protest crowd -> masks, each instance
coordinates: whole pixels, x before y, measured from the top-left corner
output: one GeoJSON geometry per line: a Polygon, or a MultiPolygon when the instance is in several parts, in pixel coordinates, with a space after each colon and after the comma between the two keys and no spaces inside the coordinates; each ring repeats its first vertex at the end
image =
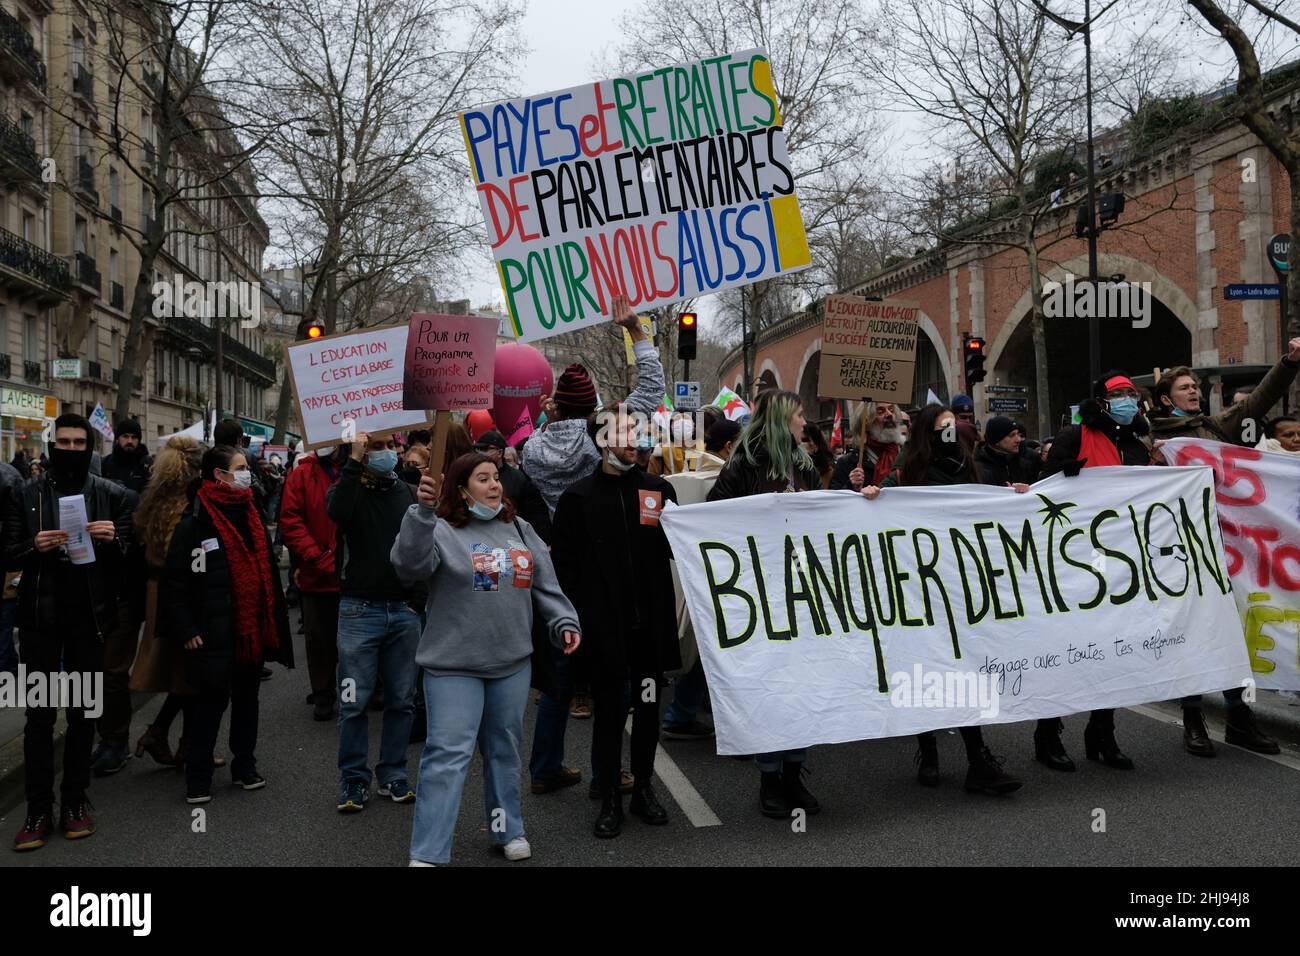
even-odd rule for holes
{"type": "MultiPolygon", "coordinates": [[[[27,809],[13,848],[35,851],[58,830],[71,839],[89,837],[101,825],[87,796],[93,778],[112,777],[134,756],[184,770],[176,797],[196,806],[215,800],[218,771],[247,791],[276,785],[275,769],[258,763],[259,691],[275,663],[296,670],[312,719],[338,727],[337,811],[360,814],[373,798],[412,805],[409,865],[447,864],[471,759],[481,754],[490,839],[512,861],[531,857],[521,798],[525,763],[531,794],[544,795],[583,783],[564,744],[569,719],[593,719],[589,782],[595,838],[617,838],[629,814],[655,826],[670,818],[655,789],[655,753],[661,739],[709,741],[708,681],[679,592],[674,556],[659,518],[667,505],[824,490],[857,492],[863,509],[888,508],[887,488],[986,484],[1023,493],[1040,478],[1100,466],[1149,467],[1162,464],[1161,442],[1188,435],[1241,446],[1246,422],[1260,422],[1259,450],[1300,457],[1300,418],[1268,416],[1300,370],[1300,338],[1254,390],[1218,414],[1206,412],[1193,370],[1174,366],[1147,392],[1120,369],[1105,373],[1082,400],[1076,422],[1036,440],[1008,416],[978,421],[970,397],[914,408],[874,401],[829,438],[806,418],[797,394],[771,389],[745,403],[670,418],[667,441],[656,445],[644,426],[665,395],[664,369],[625,298],[614,298],[610,311],[632,340],[638,379],[632,394],[601,406],[592,376],[577,362],[560,375],[532,434],[510,446],[498,429],[476,435],[454,422],[439,450],[429,429],[374,435],[264,461],[253,455],[237,419],[217,422],[210,445],[179,435],[149,456],[134,422],[118,422],[111,452],[96,461],[91,423],[75,413],[57,418],[39,472],[1,465],[9,633],[0,633],[0,669],[104,672],[107,700],[98,720],[70,707],[57,802],[53,707],[28,707],[24,740],[27,809]],[[131,692],[153,692],[162,701],[149,725],[132,729],[131,692]],[[306,662],[295,659],[290,607],[300,610],[306,662]],[[383,722],[378,756],[368,752],[371,716],[383,722]],[[534,689],[532,753],[520,752],[534,689]],[[630,717],[630,759],[623,760],[623,734],[630,717]]],[[[826,748],[753,754],[756,811],[776,820],[821,809],[809,787],[808,762],[835,759],[826,748]]],[[[977,725],[958,728],[968,762],[964,788],[999,796],[1021,788],[1010,755],[993,753],[977,725]]],[[[1139,771],[1116,739],[1113,709],[1092,710],[1080,749],[1086,757],[1118,771],[1139,771]]],[[[1279,753],[1279,744],[1257,726],[1240,687],[1225,689],[1228,742],[1262,753],[1279,753]]],[[[1059,719],[1039,719],[1031,730],[1034,759],[1057,771],[1077,769],[1059,719]]],[[[1215,756],[1197,696],[1182,699],[1185,751],[1215,756]]],[[[916,739],[916,779],[928,788],[943,781],[939,739],[929,730],[916,739]]]]}

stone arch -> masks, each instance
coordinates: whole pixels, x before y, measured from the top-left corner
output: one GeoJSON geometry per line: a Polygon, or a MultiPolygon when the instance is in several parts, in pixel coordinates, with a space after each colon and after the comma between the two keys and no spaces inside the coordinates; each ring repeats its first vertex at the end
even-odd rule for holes
{"type": "Polygon", "coordinates": [[[822,347],[822,338],[819,336],[808,345],[798,365],[798,369],[794,380],[799,383],[803,383],[806,370],[809,363],[814,360],[819,358],[819,354],[822,347]]]}
{"type": "Polygon", "coordinates": [[[781,383],[780,374],[774,361],[770,357],[763,360],[756,372],[756,379],[760,391],[770,387],[780,389],[784,387],[781,383]],[[769,382],[764,380],[770,376],[769,382]]]}
{"type": "Polygon", "coordinates": [[[955,381],[950,352],[945,341],[938,328],[922,309],[919,313],[919,327],[928,338],[938,358],[949,396],[955,394],[955,381]]]}
{"type": "MultiPolygon", "coordinates": [[[[1101,277],[1121,273],[1130,281],[1150,283],[1152,296],[1166,305],[1173,314],[1186,328],[1194,340],[1197,326],[1198,312],[1194,301],[1176,284],[1150,265],[1127,256],[1113,253],[1099,253],[1098,271],[1101,277]]],[[[1031,308],[1031,293],[1027,289],[1006,316],[988,350],[986,367],[991,370],[997,367],[1002,355],[1016,329],[1029,315],[1031,308]]],[[[1043,282],[1063,282],[1067,272],[1077,276],[1089,274],[1087,256],[1080,256],[1046,270],[1043,274],[1043,282]]]]}

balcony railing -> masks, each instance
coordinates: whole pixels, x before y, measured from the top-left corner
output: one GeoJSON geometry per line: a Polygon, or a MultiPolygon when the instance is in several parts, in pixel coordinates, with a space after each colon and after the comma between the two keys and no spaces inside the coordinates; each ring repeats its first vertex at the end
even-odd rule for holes
{"type": "Polygon", "coordinates": [[[0,161],[8,179],[40,181],[40,166],[33,139],[8,117],[0,113],[0,161]]]}
{"type": "Polygon", "coordinates": [[[37,361],[24,361],[24,378],[27,383],[39,384],[43,378],[43,367],[41,362],[37,361]]]}
{"type": "Polygon", "coordinates": [[[102,276],[96,269],[96,260],[88,254],[79,252],[76,256],[77,270],[77,280],[79,284],[93,288],[97,295],[102,291],[102,276]]]}
{"type": "Polygon", "coordinates": [[[38,52],[33,38],[17,19],[6,11],[0,9],[0,66],[11,76],[19,76],[34,84],[43,91],[47,88],[46,67],[38,52]]]}
{"type": "Polygon", "coordinates": [[[65,297],[71,292],[72,280],[67,261],[48,252],[5,229],[0,228],[0,266],[7,268],[13,276],[25,277],[31,285],[51,290],[57,297],[65,297]]]}
{"type": "Polygon", "coordinates": [[[124,289],[123,285],[117,282],[111,282],[110,289],[110,303],[111,307],[121,310],[124,308],[124,289]]]}

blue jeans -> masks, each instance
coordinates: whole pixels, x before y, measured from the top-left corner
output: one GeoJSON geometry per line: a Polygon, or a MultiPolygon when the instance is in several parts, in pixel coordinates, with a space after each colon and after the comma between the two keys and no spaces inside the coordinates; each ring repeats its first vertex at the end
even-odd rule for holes
{"type": "Polygon", "coordinates": [[[427,715],[427,738],[421,758],[409,857],[434,864],[448,863],[463,789],[476,741],[484,762],[485,814],[491,841],[501,845],[524,835],[521,804],[521,763],[519,748],[530,687],[531,666],[527,661],[519,672],[497,680],[458,676],[436,676],[424,671],[423,682],[427,715]]]}
{"type": "Polygon", "coordinates": [[[701,660],[697,659],[695,665],[675,681],[673,701],[665,714],[663,723],[665,727],[681,724],[688,724],[695,721],[707,689],[706,678],[701,660]]]}
{"type": "Polygon", "coordinates": [[[534,732],[534,739],[529,768],[530,776],[537,781],[559,777],[563,763],[566,730],[572,691],[572,680],[569,658],[552,645],[552,666],[553,694],[539,693],[534,732]]]}
{"type": "Polygon", "coordinates": [[[755,756],[755,761],[761,772],[772,772],[781,771],[783,763],[804,763],[806,758],[806,749],[760,754],[755,756]]]}
{"type": "Polygon", "coordinates": [[[14,625],[16,616],[17,598],[0,600],[0,672],[17,673],[18,658],[13,639],[14,625]]]}
{"type": "Polygon", "coordinates": [[[369,741],[367,707],[380,675],[384,685],[384,707],[380,760],[374,771],[381,786],[408,778],[406,753],[414,709],[415,683],[415,654],[420,635],[419,617],[403,602],[372,601],[342,596],[339,606],[338,635],[338,676],[340,683],[338,726],[339,736],[338,761],[342,786],[354,781],[368,786],[372,778],[367,758],[369,741]],[[355,681],[355,687],[345,688],[345,680],[355,681]]]}

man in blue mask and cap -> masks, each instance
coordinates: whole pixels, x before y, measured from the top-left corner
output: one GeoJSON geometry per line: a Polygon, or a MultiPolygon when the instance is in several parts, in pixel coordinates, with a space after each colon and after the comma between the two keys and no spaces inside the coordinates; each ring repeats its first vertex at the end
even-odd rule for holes
{"type": "Polygon", "coordinates": [[[359,431],[336,484],[327,491],[327,514],[337,523],[341,548],[337,564],[340,569],[338,635],[340,797],[336,808],[343,813],[363,810],[373,777],[368,761],[368,730],[367,707],[380,679],[383,685],[383,723],[379,761],[374,771],[380,794],[400,803],[413,803],[416,794],[408,782],[407,749],[415,707],[416,651],[421,631],[420,618],[411,605],[423,606],[423,596],[398,578],[389,556],[408,508],[416,501],[414,489],[396,475],[397,453],[392,436],[373,438],[359,431]]]}

